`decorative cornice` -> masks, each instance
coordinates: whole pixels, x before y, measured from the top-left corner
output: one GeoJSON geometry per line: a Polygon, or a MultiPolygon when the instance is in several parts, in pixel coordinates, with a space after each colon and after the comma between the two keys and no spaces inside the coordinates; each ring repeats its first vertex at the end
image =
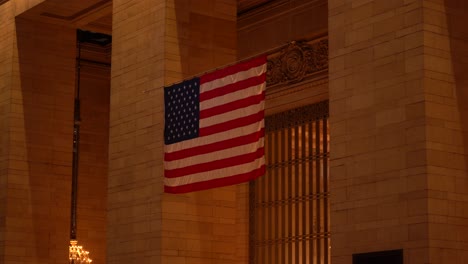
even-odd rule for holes
{"type": "Polygon", "coordinates": [[[269,54],[268,59],[267,74],[266,78],[267,86],[267,90],[270,90],[289,85],[300,83],[320,72],[326,71],[328,68],[328,38],[322,38],[309,41],[296,41],[292,42],[288,45],[275,53],[269,54]]]}

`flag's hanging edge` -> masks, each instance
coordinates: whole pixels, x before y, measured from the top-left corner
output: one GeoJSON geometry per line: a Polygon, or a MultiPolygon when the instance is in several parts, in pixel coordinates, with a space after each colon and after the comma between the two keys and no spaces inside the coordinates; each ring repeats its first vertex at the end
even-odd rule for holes
{"type": "Polygon", "coordinates": [[[227,64],[196,74],[192,75],[181,80],[170,84],[164,85],[160,87],[144,90],[143,93],[149,93],[155,90],[164,88],[165,87],[169,87],[174,85],[179,84],[187,80],[207,74],[225,68],[241,63],[247,61],[257,58],[257,57],[266,56],[275,52],[289,45],[293,44],[298,41],[291,41],[289,42],[284,44],[260,53],[255,54],[227,64]]]}

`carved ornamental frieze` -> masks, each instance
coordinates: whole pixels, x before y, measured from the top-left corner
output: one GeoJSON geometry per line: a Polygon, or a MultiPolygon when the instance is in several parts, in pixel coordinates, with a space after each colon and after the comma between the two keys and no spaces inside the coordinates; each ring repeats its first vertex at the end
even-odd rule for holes
{"type": "Polygon", "coordinates": [[[266,80],[267,84],[267,89],[271,89],[280,86],[301,82],[318,73],[328,69],[328,39],[323,38],[318,40],[306,41],[294,41],[278,51],[268,55],[268,64],[266,80]]]}

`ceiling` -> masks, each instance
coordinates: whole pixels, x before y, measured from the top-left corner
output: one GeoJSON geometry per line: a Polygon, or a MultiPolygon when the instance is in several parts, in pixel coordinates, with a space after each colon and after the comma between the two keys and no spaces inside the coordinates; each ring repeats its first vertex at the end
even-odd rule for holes
{"type": "Polygon", "coordinates": [[[238,14],[242,14],[252,10],[268,3],[270,3],[274,1],[275,0],[238,0],[237,9],[238,14]]]}
{"type": "Polygon", "coordinates": [[[29,10],[20,16],[26,18],[35,19],[39,19],[42,21],[55,24],[69,25],[75,28],[108,34],[112,34],[112,0],[69,0],[65,1],[61,0],[47,0],[42,3],[29,10]]]}
{"type": "MultiPolygon", "coordinates": [[[[75,28],[108,34],[112,34],[112,0],[69,0],[65,1],[61,0],[47,0],[42,3],[29,10],[20,16],[33,19],[39,18],[43,21],[51,23],[70,25],[75,28]]],[[[263,5],[273,2],[275,0],[237,0],[238,13],[239,15],[250,11],[263,5]]]]}

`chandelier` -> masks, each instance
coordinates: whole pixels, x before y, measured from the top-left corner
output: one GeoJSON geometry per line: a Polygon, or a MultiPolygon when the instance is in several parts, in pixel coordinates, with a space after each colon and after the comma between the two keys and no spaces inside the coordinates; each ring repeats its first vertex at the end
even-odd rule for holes
{"type": "Polygon", "coordinates": [[[81,42],[85,39],[86,33],[78,29],[77,34],[77,46],[76,71],[76,76],[74,106],[74,115],[73,138],[72,173],[71,203],[70,232],[69,257],[69,264],[88,264],[92,262],[88,255],[89,255],[89,251],[84,250],[82,246],[78,245],[77,236],[77,210],[78,178],[79,157],[80,129],[81,118],[80,117],[80,85],[81,51],[81,42]]]}
{"type": "Polygon", "coordinates": [[[89,257],[89,252],[84,250],[83,247],[77,244],[77,240],[72,240],[70,241],[69,250],[69,263],[72,264],[88,264],[92,262],[92,261],[89,257]]]}
{"type": "Polygon", "coordinates": [[[93,261],[89,258],[89,251],[84,250],[82,246],[78,245],[77,236],[77,212],[78,190],[79,149],[80,145],[80,126],[81,122],[80,111],[80,103],[81,65],[81,43],[84,42],[105,46],[111,43],[111,37],[104,34],[87,31],[77,30],[77,49],[76,68],[74,108],[73,139],[72,166],[72,177],[71,181],[72,185],[71,192],[71,206],[70,229],[69,260],[69,264],[88,264],[93,261]]]}

